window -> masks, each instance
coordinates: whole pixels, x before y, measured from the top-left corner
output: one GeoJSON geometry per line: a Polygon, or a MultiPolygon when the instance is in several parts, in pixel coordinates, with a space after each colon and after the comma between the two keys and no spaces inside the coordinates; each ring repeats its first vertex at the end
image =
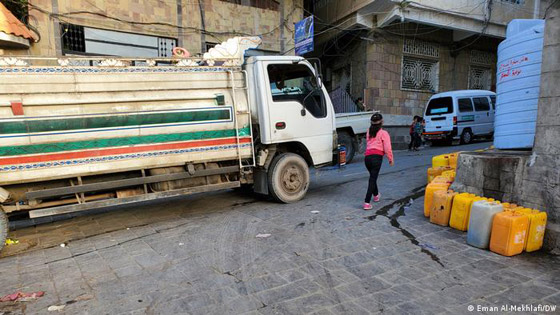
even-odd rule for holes
{"type": "Polygon", "coordinates": [[[496,100],[496,96],[490,96],[492,107],[493,110],[495,110],[496,100]]]}
{"type": "Polygon", "coordinates": [[[463,99],[458,99],[458,104],[459,112],[473,112],[473,106],[472,102],[470,98],[461,98],[463,99]]]}
{"type": "Polygon", "coordinates": [[[468,83],[469,89],[473,89],[490,90],[491,86],[492,72],[490,67],[470,66],[468,83]]]}
{"type": "Polygon", "coordinates": [[[62,49],[64,54],[78,54],[86,52],[85,38],[84,33],[84,28],[83,26],[68,24],[61,24],[62,49]]]}
{"type": "Polygon", "coordinates": [[[106,55],[128,57],[171,57],[173,48],[177,46],[177,39],[131,33],[121,32],[94,28],[70,24],[61,24],[62,53],[66,55],[106,55]]]}
{"type": "Polygon", "coordinates": [[[206,42],[205,45],[206,52],[207,52],[211,49],[215,47],[217,45],[216,43],[206,42]]]}
{"type": "Polygon", "coordinates": [[[220,0],[224,2],[225,2],[254,7],[278,11],[279,9],[279,2],[276,0],[220,0]]]}
{"type": "Polygon", "coordinates": [[[478,98],[473,98],[474,106],[476,111],[489,111],[490,109],[490,105],[487,97],[476,97],[478,98]]]}
{"type": "Polygon", "coordinates": [[[278,102],[295,101],[300,103],[314,116],[320,118],[326,117],[327,114],[325,104],[321,90],[316,87],[316,80],[309,68],[305,65],[281,64],[276,65],[269,65],[267,69],[268,71],[270,85],[273,101],[278,102]]]}
{"type": "Polygon", "coordinates": [[[439,62],[435,60],[426,59],[407,56],[403,56],[401,84],[401,89],[420,91],[437,92],[439,83],[439,62]]]}
{"type": "Polygon", "coordinates": [[[426,114],[427,116],[444,114],[448,114],[453,112],[453,108],[452,99],[451,97],[441,97],[443,98],[438,98],[430,100],[427,107],[426,114]]]}

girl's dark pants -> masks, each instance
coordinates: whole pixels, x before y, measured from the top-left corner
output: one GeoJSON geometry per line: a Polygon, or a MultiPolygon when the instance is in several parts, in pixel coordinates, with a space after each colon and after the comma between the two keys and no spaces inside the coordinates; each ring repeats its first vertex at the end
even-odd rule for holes
{"type": "Polygon", "coordinates": [[[379,194],[377,184],[377,180],[379,173],[383,160],[383,156],[379,155],[369,155],[365,157],[365,164],[370,174],[368,188],[365,200],[366,203],[370,203],[372,196],[376,196],[379,194]]]}

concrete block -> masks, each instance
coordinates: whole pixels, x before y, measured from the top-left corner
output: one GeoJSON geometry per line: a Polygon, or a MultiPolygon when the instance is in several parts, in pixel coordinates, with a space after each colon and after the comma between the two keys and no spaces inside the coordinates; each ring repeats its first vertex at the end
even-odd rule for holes
{"type": "Polygon", "coordinates": [[[543,154],[552,155],[556,155],[560,154],[560,137],[557,135],[560,135],[560,124],[555,126],[550,126],[542,127],[538,128],[535,138],[534,150],[538,153],[543,154]]]}
{"type": "MultiPolygon", "coordinates": [[[[538,129],[542,127],[546,128],[547,126],[560,125],[560,97],[542,97],[539,101],[539,106],[537,122],[537,134],[541,131],[538,129]]],[[[560,61],[560,55],[557,59],[560,61]]]]}
{"type": "Polygon", "coordinates": [[[545,72],[547,71],[544,64],[542,66],[543,72],[541,77],[541,81],[540,96],[545,98],[550,97],[560,97],[560,89],[558,89],[558,82],[560,82],[560,71],[549,72],[545,72]]]}

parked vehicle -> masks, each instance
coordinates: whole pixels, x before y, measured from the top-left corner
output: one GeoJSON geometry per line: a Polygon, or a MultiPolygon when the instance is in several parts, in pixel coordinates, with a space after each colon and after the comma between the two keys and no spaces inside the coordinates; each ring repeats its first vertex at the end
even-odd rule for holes
{"type": "Polygon", "coordinates": [[[496,97],[494,92],[481,90],[462,90],[441,93],[433,95],[429,100],[426,107],[424,117],[426,123],[424,135],[426,139],[435,142],[441,141],[450,142],[457,140],[464,144],[468,144],[476,137],[483,137],[492,138],[494,131],[494,121],[496,97]]]}
{"type": "Polygon", "coordinates": [[[261,56],[244,59],[244,50],[258,46],[260,38],[242,37],[228,40],[200,58],[142,59],[121,59],[96,57],[80,58],[0,58],[0,247],[4,245],[7,231],[7,215],[24,212],[34,218],[188,194],[234,188],[244,185],[252,186],[255,192],[268,195],[280,202],[289,203],[303,199],[309,186],[309,168],[333,164],[337,156],[334,110],[315,68],[303,58],[294,56],[261,56]]]}
{"type": "Polygon", "coordinates": [[[336,125],[336,129],[338,137],[338,143],[346,148],[346,156],[347,164],[351,162],[356,153],[361,152],[365,139],[366,133],[370,125],[370,119],[374,112],[370,111],[368,112],[340,113],[335,114],[336,125]]]}

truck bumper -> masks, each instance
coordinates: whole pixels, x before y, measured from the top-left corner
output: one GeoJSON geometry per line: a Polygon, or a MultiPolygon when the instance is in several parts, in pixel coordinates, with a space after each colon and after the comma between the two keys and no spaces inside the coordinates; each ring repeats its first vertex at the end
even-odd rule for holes
{"type": "Polygon", "coordinates": [[[428,132],[424,132],[423,135],[426,140],[444,140],[455,139],[457,136],[457,127],[454,127],[453,130],[449,131],[428,132]]]}

